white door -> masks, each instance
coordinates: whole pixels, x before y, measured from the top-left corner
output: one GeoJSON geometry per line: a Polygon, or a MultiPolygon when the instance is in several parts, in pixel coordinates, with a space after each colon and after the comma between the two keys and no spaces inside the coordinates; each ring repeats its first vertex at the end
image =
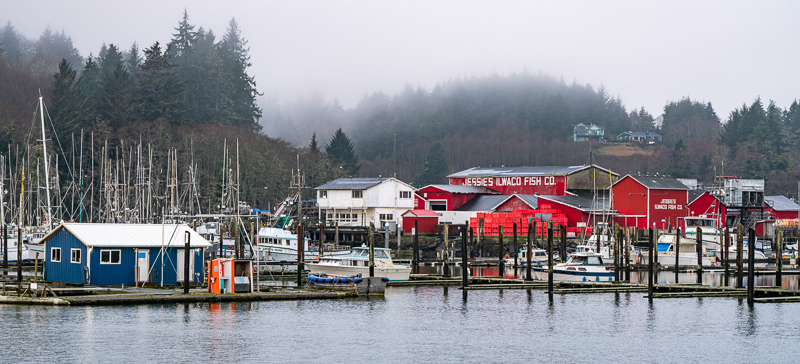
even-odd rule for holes
{"type": "Polygon", "coordinates": [[[137,252],[137,282],[148,282],[149,260],[149,251],[145,250],[142,250],[137,252]]]}
{"type": "MultiPolygon", "coordinates": [[[[184,265],[185,249],[177,249],[176,272],[177,278],[177,282],[184,282],[184,265]]],[[[190,270],[190,281],[193,280],[194,270],[194,255],[192,250],[190,248],[189,272],[190,270]]]]}

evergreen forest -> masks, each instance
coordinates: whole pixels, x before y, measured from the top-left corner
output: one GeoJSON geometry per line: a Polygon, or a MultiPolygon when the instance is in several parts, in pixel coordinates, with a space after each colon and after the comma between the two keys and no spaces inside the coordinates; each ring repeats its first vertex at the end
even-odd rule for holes
{"type": "Polygon", "coordinates": [[[86,195],[99,200],[108,190],[97,185],[110,170],[133,186],[146,154],[156,196],[166,196],[170,181],[186,192],[184,198],[203,213],[215,212],[221,203],[221,185],[231,172],[222,168],[239,164],[238,195],[253,207],[268,208],[288,196],[291,176],[299,164],[311,188],[335,178],[349,176],[395,176],[416,186],[447,182],[446,174],[477,166],[569,165],[596,163],[620,173],[657,173],[697,179],[711,185],[716,174],[765,179],[768,194],[795,195],[800,177],[800,102],[778,106],[767,97],[747,100],[728,115],[718,115],[711,102],[678,95],[661,110],[627,109],[622,99],[604,88],[525,71],[517,73],[444,80],[430,89],[408,86],[396,94],[370,92],[351,109],[313,93],[300,99],[280,101],[259,93],[255,76],[250,74],[249,43],[233,18],[219,38],[212,30],[193,24],[185,11],[171,34],[165,34],[163,42],[146,45],[101,44],[96,53],[81,55],[65,32],[46,28],[36,40],[20,34],[9,20],[0,30],[0,150],[5,181],[16,181],[24,174],[34,179],[42,164],[38,107],[39,93],[44,97],[48,152],[56,154],[49,166],[67,211],[63,217],[78,221],[84,213],[75,208],[86,195]],[[572,141],[573,127],[578,123],[604,126],[606,143],[572,141]],[[623,143],[615,137],[624,131],[649,131],[664,135],[664,142],[653,144],[623,143]],[[168,165],[180,166],[172,172],[168,165]]]}

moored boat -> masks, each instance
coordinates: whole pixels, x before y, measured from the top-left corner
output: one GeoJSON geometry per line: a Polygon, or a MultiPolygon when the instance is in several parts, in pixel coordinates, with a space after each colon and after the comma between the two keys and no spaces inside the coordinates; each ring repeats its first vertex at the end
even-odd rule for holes
{"type": "MultiPolygon", "coordinates": [[[[342,276],[352,276],[360,274],[364,277],[369,276],[369,249],[366,247],[355,247],[350,250],[350,254],[346,256],[323,256],[317,262],[311,263],[307,263],[308,269],[313,272],[320,272],[331,275],[342,276]]],[[[410,267],[394,263],[391,258],[389,249],[381,248],[374,248],[374,277],[386,277],[391,281],[408,280],[411,272],[410,267]]]]}
{"type": "MultiPolygon", "coordinates": [[[[567,262],[553,265],[553,280],[558,281],[614,281],[614,273],[606,268],[603,263],[601,255],[593,252],[583,252],[581,253],[575,253],[570,255],[567,262]]],[[[548,266],[542,266],[540,267],[534,267],[535,279],[540,280],[548,280],[548,266]]]]}

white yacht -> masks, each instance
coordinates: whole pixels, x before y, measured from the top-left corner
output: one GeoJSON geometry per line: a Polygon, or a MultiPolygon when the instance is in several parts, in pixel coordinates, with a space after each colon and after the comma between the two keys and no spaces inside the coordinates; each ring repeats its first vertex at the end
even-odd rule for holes
{"type": "MultiPolygon", "coordinates": [[[[658,253],[657,257],[659,265],[668,266],[674,266],[676,258],[675,249],[677,238],[676,234],[666,233],[658,236],[658,253]]],[[[678,260],[680,266],[697,266],[697,246],[696,241],[681,237],[680,240],[680,250],[678,260]]],[[[708,251],[704,245],[702,253],[702,266],[708,266],[712,265],[711,259],[708,255],[708,251]]],[[[648,261],[648,254],[646,250],[642,254],[644,261],[648,261]]]]}
{"type": "MultiPolygon", "coordinates": [[[[575,253],[596,253],[596,244],[585,244],[583,245],[577,245],[575,253]]],[[[604,259],[611,259],[611,250],[609,246],[601,243],[600,252],[599,251],[600,256],[604,259]]],[[[603,241],[601,238],[601,242],[603,241]]]]}
{"type": "MultiPolygon", "coordinates": [[[[331,256],[325,255],[317,262],[311,263],[307,263],[308,269],[312,272],[316,272],[340,276],[353,276],[359,274],[364,277],[369,276],[369,248],[365,247],[355,247],[350,250],[350,254],[346,256],[331,256]]],[[[389,249],[381,248],[374,248],[374,275],[377,277],[383,277],[387,278],[391,281],[408,280],[411,272],[410,267],[393,263],[389,249]]]]}
{"type": "MultiPolygon", "coordinates": [[[[596,253],[582,252],[584,253],[574,253],[570,255],[566,263],[557,264],[553,266],[553,280],[558,281],[614,281],[614,272],[609,270],[604,266],[601,255],[596,253]]],[[[548,280],[548,266],[543,266],[539,267],[533,267],[535,274],[535,279],[540,280],[548,280]]]]}

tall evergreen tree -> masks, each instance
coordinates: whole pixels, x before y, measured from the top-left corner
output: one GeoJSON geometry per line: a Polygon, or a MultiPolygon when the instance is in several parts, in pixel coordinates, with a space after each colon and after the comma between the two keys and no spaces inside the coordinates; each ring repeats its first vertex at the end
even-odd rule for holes
{"type": "Polygon", "coordinates": [[[16,29],[9,20],[0,32],[0,41],[3,45],[4,53],[4,59],[8,65],[17,68],[21,68],[23,59],[23,48],[21,42],[22,40],[16,29]]]}
{"type": "Polygon", "coordinates": [[[88,126],[89,118],[89,110],[87,110],[87,101],[80,84],[76,79],[77,72],[66,59],[62,59],[58,66],[58,71],[54,76],[54,80],[52,84],[50,114],[53,120],[58,134],[64,137],[84,127],[88,126]]]}
{"type": "Polygon", "coordinates": [[[115,45],[111,44],[106,49],[105,56],[101,60],[99,65],[100,69],[100,80],[101,92],[97,110],[99,115],[110,123],[111,127],[116,128],[126,125],[132,121],[134,106],[134,87],[132,77],[125,68],[121,54],[115,45]]]}
{"type": "Polygon", "coordinates": [[[94,57],[90,54],[84,66],[79,79],[78,84],[85,96],[89,122],[93,122],[97,114],[97,109],[100,102],[101,95],[100,74],[100,68],[94,57]]]}
{"type": "Polygon", "coordinates": [[[316,133],[315,131],[312,135],[309,147],[311,153],[316,154],[320,152],[320,148],[317,141],[316,137],[316,133]]]}
{"type": "Polygon", "coordinates": [[[362,166],[358,163],[358,157],[355,153],[353,145],[349,137],[343,132],[341,128],[338,128],[325,148],[326,154],[332,158],[336,164],[346,171],[349,176],[356,176],[362,166]]]}
{"type": "Polygon", "coordinates": [[[186,105],[183,95],[186,87],[179,79],[174,69],[176,65],[170,63],[169,46],[163,53],[158,41],[154,45],[144,51],[145,59],[142,65],[141,83],[138,100],[142,118],[146,120],[154,120],[161,117],[167,118],[172,124],[180,124],[185,122],[186,105]]]}
{"type": "Polygon", "coordinates": [[[448,164],[444,149],[439,141],[435,141],[431,146],[426,157],[423,171],[417,177],[415,181],[416,186],[420,187],[432,184],[441,184],[446,182],[446,177],[448,170],[448,164]]]}
{"type": "Polygon", "coordinates": [[[247,42],[241,35],[237,22],[233,18],[229,24],[227,31],[219,45],[219,51],[223,74],[221,90],[225,90],[230,101],[229,108],[224,109],[220,116],[221,121],[237,124],[247,125],[258,131],[261,127],[257,120],[262,116],[262,110],[257,106],[256,97],[260,95],[257,91],[254,77],[248,75],[247,70],[251,65],[247,42]]]}
{"type": "Polygon", "coordinates": [[[125,68],[133,77],[135,81],[137,77],[141,72],[141,68],[143,61],[137,43],[133,42],[130,48],[124,55],[125,68]]]}

